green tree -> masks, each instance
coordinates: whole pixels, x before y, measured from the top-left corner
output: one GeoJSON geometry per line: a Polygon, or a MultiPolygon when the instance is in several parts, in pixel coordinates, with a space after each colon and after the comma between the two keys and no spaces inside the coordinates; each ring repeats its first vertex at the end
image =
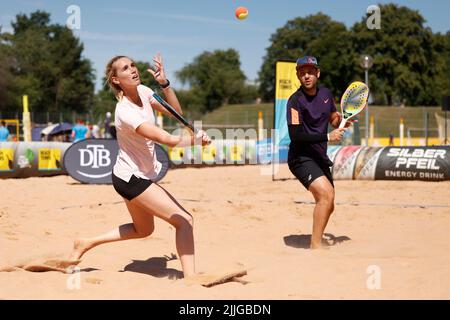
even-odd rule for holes
{"type": "Polygon", "coordinates": [[[177,72],[177,76],[183,84],[188,84],[190,88],[188,103],[198,108],[198,111],[211,111],[223,104],[234,103],[238,103],[242,101],[247,86],[245,82],[246,78],[240,67],[240,60],[239,53],[232,48],[227,50],[216,50],[212,52],[205,52],[194,58],[194,61],[177,72]]]}
{"type": "Polygon", "coordinates": [[[13,61],[11,68],[16,95],[13,100],[8,102],[8,108],[21,111],[21,94],[28,94],[32,111],[44,111],[55,112],[68,111],[85,112],[89,111],[93,103],[94,77],[93,71],[90,61],[82,57],[83,46],[80,42],[67,27],[55,24],[50,24],[50,14],[42,11],[36,11],[29,16],[22,14],[16,15],[16,21],[12,23],[13,34],[2,34],[3,43],[9,48],[13,61]]]}
{"type": "MultiPolygon", "coordinates": [[[[434,36],[434,49],[436,52],[437,61],[436,62],[437,74],[434,83],[436,87],[434,91],[436,92],[436,98],[440,99],[443,95],[450,95],[450,76],[449,78],[450,70],[450,31],[445,34],[441,34],[439,33],[434,36]]],[[[440,101],[437,102],[440,103],[440,101]]]]}
{"type": "Polygon", "coordinates": [[[275,64],[277,60],[295,60],[300,57],[306,55],[312,55],[317,57],[321,70],[321,84],[329,87],[336,96],[340,96],[343,92],[351,80],[354,80],[355,71],[354,54],[352,50],[351,36],[343,23],[334,21],[328,16],[322,13],[303,17],[299,17],[289,21],[272,35],[270,39],[271,44],[267,49],[259,75],[260,86],[259,91],[265,101],[270,101],[274,99],[275,92],[275,64]]]}
{"type": "Polygon", "coordinates": [[[15,91],[12,72],[13,61],[10,48],[9,46],[5,44],[0,30],[0,98],[0,111],[11,111],[11,103],[14,99],[15,91]]]}
{"type": "MultiPolygon", "coordinates": [[[[353,35],[353,44],[355,52],[370,54],[374,59],[374,64],[370,71],[370,89],[375,93],[376,103],[392,105],[401,103],[409,105],[433,105],[437,103],[436,97],[435,82],[439,60],[438,54],[435,49],[436,45],[431,29],[424,27],[425,20],[418,11],[392,4],[380,5],[381,13],[381,29],[369,30],[366,25],[366,16],[352,27],[353,35]]],[[[361,67],[359,71],[362,75],[363,71],[361,67]]]]}

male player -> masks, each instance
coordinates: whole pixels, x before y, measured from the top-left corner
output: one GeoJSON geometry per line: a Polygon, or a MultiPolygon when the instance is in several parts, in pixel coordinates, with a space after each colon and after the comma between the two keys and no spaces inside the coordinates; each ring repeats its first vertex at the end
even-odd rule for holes
{"type": "MultiPolygon", "coordinates": [[[[341,121],[341,116],[336,109],[333,96],[329,89],[317,86],[317,82],[320,75],[320,71],[316,57],[306,56],[298,59],[296,64],[297,76],[302,86],[289,98],[287,105],[287,122],[291,141],[288,156],[288,164],[291,171],[307,190],[313,194],[316,203],[313,215],[313,227],[311,241],[311,249],[321,248],[322,242],[322,237],[330,216],[334,209],[334,201],[335,193],[332,175],[330,169],[333,164],[327,155],[327,142],[340,141],[346,128],[337,129],[328,133],[328,124],[331,124],[334,128],[338,128],[341,121]]],[[[350,120],[347,126],[352,123],[350,120]]]]}

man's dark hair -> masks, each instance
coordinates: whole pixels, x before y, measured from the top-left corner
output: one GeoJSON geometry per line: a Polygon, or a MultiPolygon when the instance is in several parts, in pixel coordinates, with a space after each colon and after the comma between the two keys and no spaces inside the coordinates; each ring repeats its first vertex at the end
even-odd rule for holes
{"type": "Polygon", "coordinates": [[[2,120],[1,123],[2,126],[6,126],[6,124],[4,120],[2,120]]]}

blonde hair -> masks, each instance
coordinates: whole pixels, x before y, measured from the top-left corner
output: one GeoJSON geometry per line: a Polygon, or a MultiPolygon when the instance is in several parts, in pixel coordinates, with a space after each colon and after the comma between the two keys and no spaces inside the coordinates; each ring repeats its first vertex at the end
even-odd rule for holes
{"type": "Polygon", "coordinates": [[[123,96],[123,91],[121,87],[117,84],[113,83],[112,78],[114,76],[116,76],[116,68],[114,67],[114,63],[118,60],[122,58],[128,58],[127,56],[123,56],[119,55],[112,58],[107,64],[105,73],[106,81],[108,84],[111,90],[114,94],[117,100],[121,100],[123,96]]]}

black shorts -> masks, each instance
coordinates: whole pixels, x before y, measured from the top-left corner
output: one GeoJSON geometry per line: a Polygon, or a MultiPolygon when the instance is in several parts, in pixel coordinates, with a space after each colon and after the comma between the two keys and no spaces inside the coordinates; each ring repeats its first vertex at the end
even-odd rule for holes
{"type": "Polygon", "coordinates": [[[329,180],[333,187],[334,187],[332,175],[329,166],[328,166],[320,161],[317,161],[313,158],[303,156],[299,156],[293,160],[288,163],[290,170],[294,175],[303,185],[307,190],[314,180],[322,176],[324,176],[329,180]]]}
{"type": "Polygon", "coordinates": [[[139,178],[134,175],[130,178],[129,183],[112,174],[112,180],[114,188],[118,194],[130,201],[139,195],[147,189],[153,182],[150,180],[139,178]]]}

